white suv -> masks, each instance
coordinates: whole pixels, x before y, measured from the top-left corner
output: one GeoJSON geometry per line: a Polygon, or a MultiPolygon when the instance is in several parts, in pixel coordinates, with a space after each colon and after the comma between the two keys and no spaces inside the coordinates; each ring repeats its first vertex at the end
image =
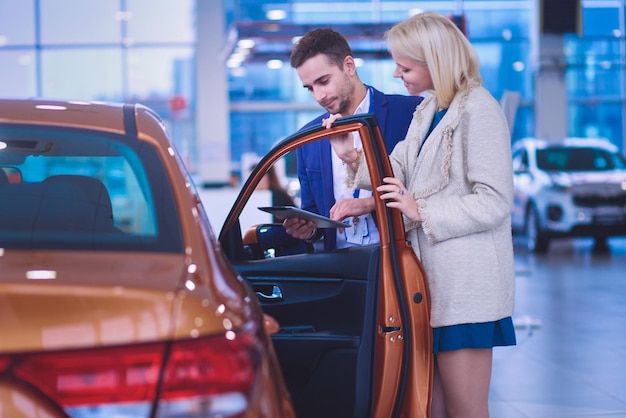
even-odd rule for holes
{"type": "Polygon", "coordinates": [[[566,237],[594,237],[597,247],[605,247],[608,236],[626,235],[626,160],[617,147],[608,140],[599,138],[568,138],[558,141],[548,141],[532,138],[526,138],[513,144],[514,196],[512,211],[512,222],[514,230],[524,232],[528,249],[533,252],[547,252],[551,238],[566,237]]]}

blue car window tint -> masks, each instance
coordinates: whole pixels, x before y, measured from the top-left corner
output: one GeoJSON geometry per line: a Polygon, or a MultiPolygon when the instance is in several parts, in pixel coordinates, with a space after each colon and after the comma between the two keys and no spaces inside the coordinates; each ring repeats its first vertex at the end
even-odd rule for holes
{"type": "Polygon", "coordinates": [[[181,225],[170,183],[156,150],[151,146],[134,138],[111,134],[95,134],[89,131],[46,127],[0,126],[0,135],[8,146],[0,152],[0,167],[9,167],[20,172],[20,182],[0,185],[0,248],[115,250],[170,252],[183,252],[181,225]]]}

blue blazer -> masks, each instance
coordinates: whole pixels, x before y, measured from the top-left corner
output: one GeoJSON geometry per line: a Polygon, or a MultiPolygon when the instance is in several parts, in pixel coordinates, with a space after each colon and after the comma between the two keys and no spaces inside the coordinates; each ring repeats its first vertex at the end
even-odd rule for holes
{"type": "MultiPolygon", "coordinates": [[[[297,171],[301,189],[301,207],[306,210],[326,216],[330,215],[330,208],[335,204],[331,152],[331,147],[328,137],[308,144],[297,149],[297,171]]],[[[388,95],[372,88],[373,96],[373,111],[379,124],[387,150],[389,155],[398,142],[405,139],[406,134],[416,108],[423,98],[418,96],[388,95]]],[[[336,229],[324,229],[324,244],[327,251],[336,248],[336,229]]],[[[324,113],[305,125],[302,129],[321,124],[323,118],[329,117],[329,113],[324,113]]]]}

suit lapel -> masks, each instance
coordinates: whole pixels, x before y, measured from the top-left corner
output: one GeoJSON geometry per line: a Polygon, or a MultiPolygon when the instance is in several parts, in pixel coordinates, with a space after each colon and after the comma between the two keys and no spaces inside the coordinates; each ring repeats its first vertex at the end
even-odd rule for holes
{"type": "Polygon", "coordinates": [[[388,119],[388,100],[386,96],[381,92],[373,88],[372,87],[374,105],[373,106],[373,113],[375,114],[381,130],[385,144],[388,150],[392,150],[396,143],[391,143],[391,139],[389,134],[387,133],[388,119]]]}

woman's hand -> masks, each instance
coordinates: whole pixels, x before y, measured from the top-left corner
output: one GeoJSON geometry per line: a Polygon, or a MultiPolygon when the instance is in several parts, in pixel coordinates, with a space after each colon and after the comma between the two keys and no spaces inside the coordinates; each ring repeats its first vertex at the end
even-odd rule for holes
{"type": "Polygon", "coordinates": [[[382,179],[385,184],[379,186],[376,190],[382,194],[379,195],[380,199],[386,200],[386,206],[392,208],[397,208],[408,218],[414,221],[418,222],[422,221],[416,201],[415,201],[401,181],[392,177],[386,177],[382,179]]]}

